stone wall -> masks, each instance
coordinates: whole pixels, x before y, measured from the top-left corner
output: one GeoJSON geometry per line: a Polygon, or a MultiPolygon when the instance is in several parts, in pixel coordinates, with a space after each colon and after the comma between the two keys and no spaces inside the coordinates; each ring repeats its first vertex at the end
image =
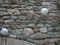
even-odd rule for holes
{"type": "Polygon", "coordinates": [[[28,42],[35,43],[37,45],[54,45],[54,42],[60,39],[60,11],[59,13],[60,10],[57,5],[56,0],[30,0],[26,2],[22,2],[22,0],[18,0],[20,1],[16,0],[12,1],[7,0],[9,1],[0,1],[1,2],[0,5],[0,26],[1,24],[3,28],[4,27],[8,29],[9,30],[9,34],[16,35],[18,39],[22,39],[22,40],[26,39],[28,42]],[[46,15],[42,15],[40,10],[43,8],[47,8],[49,11],[50,12],[46,15]]]}

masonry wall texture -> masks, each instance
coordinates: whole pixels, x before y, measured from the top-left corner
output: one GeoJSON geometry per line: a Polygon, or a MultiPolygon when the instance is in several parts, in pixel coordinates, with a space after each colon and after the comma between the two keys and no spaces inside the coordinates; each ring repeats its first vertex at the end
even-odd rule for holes
{"type": "Polygon", "coordinates": [[[29,42],[33,43],[37,45],[55,45],[55,41],[60,40],[60,9],[57,4],[57,0],[28,0],[30,1],[26,0],[28,1],[22,0],[12,0],[14,1],[10,0],[7,0],[3,1],[5,0],[0,0],[0,25],[3,27],[7,28],[9,30],[9,34],[14,35],[18,36],[17,37],[17,39],[27,40],[29,42]],[[42,15],[40,10],[43,8],[47,8],[49,11],[50,12],[46,15],[42,15]]]}

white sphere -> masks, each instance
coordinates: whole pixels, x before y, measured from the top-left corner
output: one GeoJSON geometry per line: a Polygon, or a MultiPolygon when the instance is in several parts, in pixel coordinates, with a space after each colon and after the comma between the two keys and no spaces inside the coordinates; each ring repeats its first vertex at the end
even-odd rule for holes
{"type": "Polygon", "coordinates": [[[42,15],[45,15],[49,13],[47,12],[49,12],[47,8],[42,8],[41,11],[42,15]]]}
{"type": "Polygon", "coordinates": [[[2,28],[1,33],[3,35],[7,35],[8,34],[8,30],[6,28],[2,28]]]}

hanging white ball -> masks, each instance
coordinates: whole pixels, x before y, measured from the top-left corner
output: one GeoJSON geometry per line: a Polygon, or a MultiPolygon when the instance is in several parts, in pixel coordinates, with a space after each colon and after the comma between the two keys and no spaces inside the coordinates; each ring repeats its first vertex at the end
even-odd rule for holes
{"type": "Polygon", "coordinates": [[[3,35],[7,35],[8,33],[8,29],[4,28],[2,28],[1,33],[3,35]]]}
{"type": "Polygon", "coordinates": [[[42,8],[41,10],[41,14],[44,15],[48,14],[48,12],[49,12],[47,8],[42,8]]]}

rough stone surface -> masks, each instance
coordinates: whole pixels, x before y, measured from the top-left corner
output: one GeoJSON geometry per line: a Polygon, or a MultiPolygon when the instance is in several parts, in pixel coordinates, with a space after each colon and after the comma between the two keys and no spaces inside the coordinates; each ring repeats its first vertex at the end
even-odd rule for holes
{"type": "MultiPolygon", "coordinates": [[[[15,39],[17,39],[27,41],[33,43],[35,43],[35,45],[54,45],[54,42],[58,40],[60,40],[59,37],[60,39],[60,6],[58,5],[57,4],[57,0],[8,0],[4,1],[6,0],[1,0],[0,3],[0,25],[2,25],[2,27],[7,28],[9,30],[9,34],[12,35],[16,36],[15,37],[15,39]],[[42,7],[43,8],[47,8],[49,12],[48,13],[47,15],[42,15],[41,12],[42,7]],[[49,41],[44,40],[46,39],[50,40],[49,41]],[[50,44],[49,42],[50,41],[50,44]]],[[[21,45],[19,44],[10,44],[13,45],[21,45]]],[[[10,38],[12,37],[7,36],[10,38]]],[[[23,45],[25,45],[24,43],[23,45]]],[[[28,45],[27,43],[26,45],[28,45]]],[[[31,43],[30,45],[32,45],[31,43]]]]}
{"type": "Polygon", "coordinates": [[[44,27],[44,25],[42,24],[38,24],[37,27],[44,27]]]}
{"type": "Polygon", "coordinates": [[[46,6],[50,6],[52,4],[49,2],[42,2],[42,5],[46,6]]]}
{"type": "Polygon", "coordinates": [[[42,39],[47,37],[47,35],[45,34],[39,33],[37,33],[31,36],[29,36],[29,38],[34,39],[42,39]]]}
{"type": "Polygon", "coordinates": [[[32,29],[30,28],[24,28],[24,29],[23,33],[27,36],[28,36],[34,33],[32,29]]]}
{"type": "Polygon", "coordinates": [[[41,31],[39,32],[46,33],[47,32],[47,28],[45,27],[38,29],[41,31]]]}

